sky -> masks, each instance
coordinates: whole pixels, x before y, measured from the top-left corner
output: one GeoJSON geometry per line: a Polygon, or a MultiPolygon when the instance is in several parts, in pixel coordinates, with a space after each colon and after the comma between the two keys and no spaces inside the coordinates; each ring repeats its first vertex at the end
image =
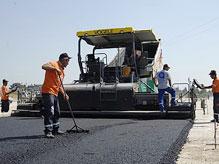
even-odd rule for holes
{"type": "Polygon", "coordinates": [[[44,72],[41,68],[42,64],[46,63],[52,60],[58,60],[59,53],[67,52],[72,58],[68,66],[65,71],[65,78],[64,83],[70,83],[79,78],[79,69],[77,59],[77,47],[78,39],[76,35],[77,31],[107,28],[126,27],[132,27],[137,30],[146,29],[152,29],[160,40],[163,54],[163,62],[168,63],[171,68],[169,71],[171,75],[173,83],[188,82],[188,79],[196,79],[202,84],[209,85],[213,82],[209,75],[210,70],[214,69],[219,73],[219,12],[218,8],[219,4],[218,0],[158,0],[137,0],[133,1],[117,0],[104,1],[100,0],[35,0],[0,0],[0,79],[4,78],[9,80],[9,84],[20,82],[26,84],[43,84],[44,72]]]}

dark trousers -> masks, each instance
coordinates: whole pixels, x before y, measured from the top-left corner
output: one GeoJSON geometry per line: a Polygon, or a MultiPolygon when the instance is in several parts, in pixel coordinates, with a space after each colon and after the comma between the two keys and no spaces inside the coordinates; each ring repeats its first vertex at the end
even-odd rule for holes
{"type": "Polygon", "coordinates": [[[1,100],[1,105],[2,109],[1,107],[1,112],[8,112],[9,110],[9,100],[1,100]]]}
{"type": "Polygon", "coordinates": [[[60,110],[58,97],[54,95],[50,94],[42,94],[42,98],[43,104],[42,111],[44,118],[45,133],[51,132],[54,131],[58,131],[59,125],[60,110]]]}
{"type": "Polygon", "coordinates": [[[216,120],[217,121],[218,121],[219,109],[219,93],[213,93],[213,105],[214,117],[216,120]]]}

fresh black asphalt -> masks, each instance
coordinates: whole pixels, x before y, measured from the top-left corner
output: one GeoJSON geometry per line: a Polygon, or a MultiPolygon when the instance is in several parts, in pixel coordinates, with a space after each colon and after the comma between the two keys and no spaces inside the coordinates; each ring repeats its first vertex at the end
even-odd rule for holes
{"type": "MultiPolygon", "coordinates": [[[[86,118],[76,119],[77,125],[85,129],[89,129],[90,133],[67,133],[54,139],[48,139],[43,136],[43,119],[39,118],[25,117],[10,117],[6,118],[0,118],[0,164],[66,164],[138,164],[175,163],[178,154],[185,141],[192,124],[190,120],[164,120],[160,119],[154,120],[124,119],[92,119],[86,118]]],[[[61,130],[65,131],[71,128],[73,123],[71,118],[60,118],[61,130]]]]}

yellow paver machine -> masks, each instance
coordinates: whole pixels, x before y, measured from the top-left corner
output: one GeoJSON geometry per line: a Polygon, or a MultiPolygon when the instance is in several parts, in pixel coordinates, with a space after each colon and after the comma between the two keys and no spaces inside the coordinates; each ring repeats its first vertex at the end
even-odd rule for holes
{"type": "MultiPolygon", "coordinates": [[[[160,39],[157,39],[152,30],[135,30],[131,27],[126,27],[124,28],[116,28],[82,31],[77,32],[78,42],[78,62],[80,70],[80,75],[78,80],[73,84],[64,85],[66,92],[70,97],[69,102],[75,114],[90,116],[94,114],[103,115],[111,115],[118,116],[127,115],[131,116],[156,115],[161,115],[158,104],[158,97],[157,90],[152,79],[156,72],[162,68],[162,55],[160,45],[160,39]]],[[[167,110],[166,115],[171,115],[172,112],[175,117],[178,113],[182,117],[182,113],[186,113],[190,118],[194,118],[195,103],[193,96],[186,96],[190,100],[184,103],[180,101],[179,106],[171,107],[169,101],[169,95],[165,93],[165,106],[167,110]]],[[[68,106],[60,95],[60,106],[62,114],[68,113],[68,106]]],[[[189,84],[188,95],[192,95],[193,89],[189,84]]]]}
{"type": "MultiPolygon", "coordinates": [[[[160,45],[160,39],[157,39],[152,30],[135,30],[131,27],[127,27],[125,28],[121,28],[103,29],[77,32],[78,39],[78,62],[80,70],[80,75],[79,80],[75,80],[75,84],[65,85],[66,91],[70,98],[70,102],[73,110],[77,113],[88,115],[93,114],[116,115],[141,115],[160,115],[157,90],[152,79],[156,72],[162,68],[162,55],[160,45]]],[[[175,115],[185,113],[190,117],[194,118],[195,103],[194,98],[188,95],[194,95],[189,92],[193,91],[188,84],[189,88],[187,94],[189,101],[184,103],[181,101],[178,106],[172,107],[169,104],[169,95],[165,94],[165,105],[169,115],[172,113],[175,115]]],[[[61,109],[65,111],[67,110],[66,104],[60,95],[61,109]]]]}

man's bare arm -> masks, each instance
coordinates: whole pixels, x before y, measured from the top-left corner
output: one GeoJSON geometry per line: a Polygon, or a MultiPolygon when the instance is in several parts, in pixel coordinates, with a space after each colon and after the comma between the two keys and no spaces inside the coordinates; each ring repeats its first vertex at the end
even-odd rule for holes
{"type": "Polygon", "coordinates": [[[212,87],[212,85],[208,86],[206,86],[202,85],[202,89],[211,89],[212,87]]]}
{"type": "Polygon", "coordinates": [[[12,90],[8,90],[10,91],[5,94],[8,95],[16,91],[18,89],[14,89],[12,90]]]}
{"type": "Polygon", "coordinates": [[[158,87],[158,83],[156,77],[153,77],[152,79],[154,83],[155,86],[158,87]]]}
{"type": "Polygon", "coordinates": [[[47,70],[57,70],[51,63],[47,63],[42,65],[42,69],[47,70]]]}
{"type": "Polygon", "coordinates": [[[60,91],[62,94],[65,100],[69,100],[69,97],[66,92],[65,93],[63,86],[62,88],[61,86],[60,91]]]}
{"type": "Polygon", "coordinates": [[[167,80],[169,81],[170,88],[172,85],[171,79],[167,80]]]}
{"type": "Polygon", "coordinates": [[[47,63],[42,65],[42,69],[46,70],[57,71],[59,75],[61,74],[61,70],[60,70],[55,67],[50,63],[47,63]]]}

